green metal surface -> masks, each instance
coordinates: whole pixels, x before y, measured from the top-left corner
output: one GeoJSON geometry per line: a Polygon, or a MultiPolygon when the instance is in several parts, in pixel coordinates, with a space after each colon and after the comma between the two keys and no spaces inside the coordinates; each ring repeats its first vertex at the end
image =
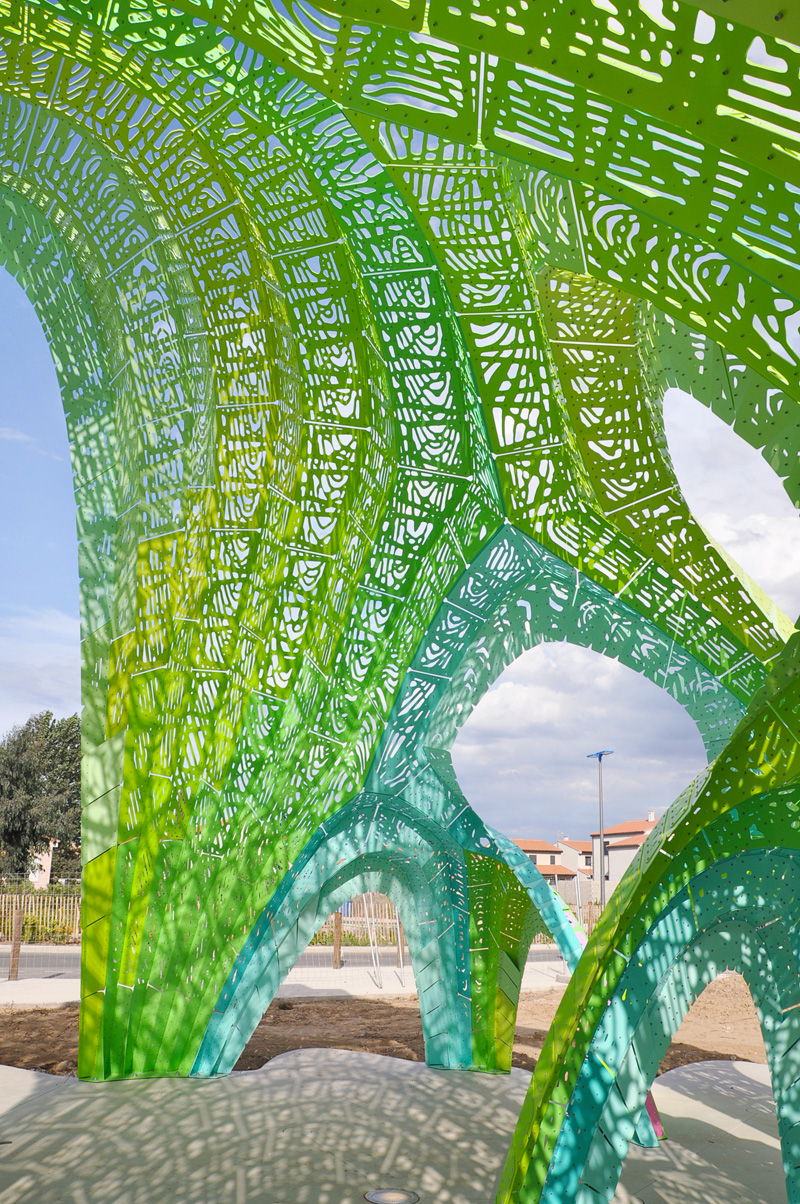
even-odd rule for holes
{"type": "Polygon", "coordinates": [[[798,1193],[793,1005],[798,707],[793,625],[697,523],[681,495],[665,443],[660,400],[670,383],[686,388],[757,448],[800,502],[800,342],[798,24],[795,12],[744,0],[607,2],[388,0],[155,6],[146,0],[0,3],[0,259],[31,295],[51,346],[63,395],[75,475],[83,640],[84,922],[80,1068],[82,1078],[225,1073],[313,931],[348,893],[380,888],[395,898],[407,929],[420,993],[428,1061],[443,1066],[508,1069],[521,971],[534,932],[549,930],[575,971],[532,1082],[502,1180],[500,1201],[608,1200],[662,1045],[698,989],[722,965],[744,966],[763,1018],[792,1201],[798,1193]],[[712,763],[650,836],[581,957],[574,927],[534,866],[476,815],[455,780],[449,751],[459,726],[504,667],[527,647],[564,638],[619,658],[668,690],[697,721],[712,763]]]}

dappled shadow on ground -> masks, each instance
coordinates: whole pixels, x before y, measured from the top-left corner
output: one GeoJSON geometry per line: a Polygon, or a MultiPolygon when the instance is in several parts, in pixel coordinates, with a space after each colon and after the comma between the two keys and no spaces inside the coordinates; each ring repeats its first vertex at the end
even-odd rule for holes
{"type": "Polygon", "coordinates": [[[59,1090],[20,1105],[4,1117],[0,1156],[0,1199],[7,1191],[16,1204],[64,1198],[90,1204],[112,1200],[133,1204],[309,1204],[362,1204],[364,1192],[375,1187],[404,1187],[437,1204],[484,1204],[492,1198],[527,1084],[527,1075],[496,1076],[432,1070],[419,1063],[336,1050],[302,1050],[274,1059],[264,1069],[217,1080],[146,1080],[101,1084],[65,1081],[59,1090]]]}
{"type": "Polygon", "coordinates": [[[668,1138],[655,1149],[630,1148],[624,1167],[614,1204],[740,1204],[777,1204],[786,1197],[776,1114],[767,1068],[763,1065],[718,1061],[683,1066],[665,1075],[655,1086],[654,1094],[668,1138]]]}

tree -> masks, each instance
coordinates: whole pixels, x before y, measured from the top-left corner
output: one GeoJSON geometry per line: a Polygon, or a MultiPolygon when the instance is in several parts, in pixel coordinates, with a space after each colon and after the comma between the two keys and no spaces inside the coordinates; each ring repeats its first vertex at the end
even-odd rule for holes
{"type": "Polygon", "coordinates": [[[14,728],[0,740],[0,873],[8,875],[26,875],[33,867],[36,855],[47,850],[51,839],[60,842],[54,851],[53,877],[72,875],[80,873],[80,721],[77,714],[56,721],[49,710],[33,716],[23,725],[14,728]]]}

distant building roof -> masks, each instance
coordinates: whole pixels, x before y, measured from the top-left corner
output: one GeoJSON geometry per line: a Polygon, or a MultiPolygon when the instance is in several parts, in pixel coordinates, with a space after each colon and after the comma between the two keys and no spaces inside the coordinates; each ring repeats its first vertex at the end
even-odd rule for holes
{"type": "MultiPolygon", "coordinates": [[[[656,826],[657,821],[655,820],[633,820],[609,827],[604,828],[604,837],[608,838],[615,835],[621,836],[648,833],[656,826]]],[[[599,830],[592,833],[592,837],[599,837],[599,830]]]]}
{"type": "Polygon", "coordinates": [[[537,864],[536,868],[541,872],[542,876],[549,878],[574,878],[577,876],[575,871],[561,864],[557,864],[553,865],[549,864],[537,864]]]}
{"type": "Polygon", "coordinates": [[[557,846],[543,840],[529,839],[514,839],[513,841],[524,853],[546,853],[557,854],[561,851],[557,846]]]}
{"type": "Polygon", "coordinates": [[[580,853],[592,853],[592,843],[590,840],[586,841],[565,840],[559,842],[560,845],[565,845],[574,850],[580,853]]]}
{"type": "Polygon", "coordinates": [[[650,832],[635,834],[608,842],[608,848],[628,848],[642,846],[650,832]]]}

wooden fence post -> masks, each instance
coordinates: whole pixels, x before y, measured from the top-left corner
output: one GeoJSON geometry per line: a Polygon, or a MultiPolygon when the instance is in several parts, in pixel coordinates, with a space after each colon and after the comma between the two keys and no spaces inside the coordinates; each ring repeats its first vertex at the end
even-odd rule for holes
{"type": "Polygon", "coordinates": [[[397,967],[399,968],[403,963],[403,957],[402,952],[405,942],[404,930],[402,923],[398,917],[398,923],[397,958],[397,967]]]}
{"type": "Polygon", "coordinates": [[[12,939],[8,978],[9,982],[18,980],[19,972],[20,949],[22,936],[23,913],[18,904],[18,898],[14,895],[13,906],[12,939]]]}
{"type": "Polygon", "coordinates": [[[340,969],[342,964],[341,957],[342,923],[342,914],[339,909],[333,915],[334,925],[333,960],[333,969],[340,969]]]}

